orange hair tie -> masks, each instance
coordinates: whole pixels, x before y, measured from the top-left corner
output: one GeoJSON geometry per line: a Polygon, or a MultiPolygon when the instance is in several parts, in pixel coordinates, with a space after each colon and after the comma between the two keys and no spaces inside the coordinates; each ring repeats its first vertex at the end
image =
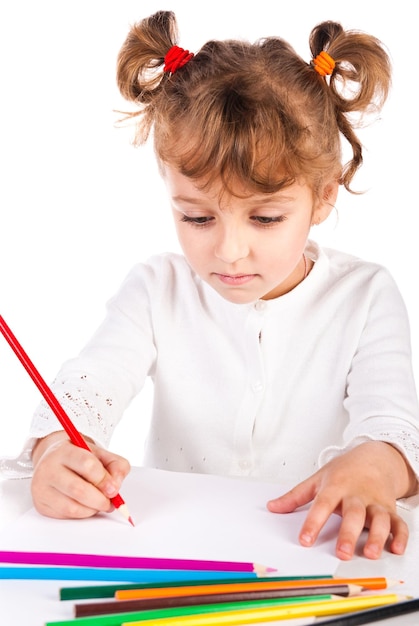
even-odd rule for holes
{"type": "Polygon", "coordinates": [[[322,51],[313,59],[312,63],[316,72],[321,76],[331,75],[335,67],[335,61],[326,51],[322,51]]]}
{"type": "Polygon", "coordinates": [[[174,44],[168,51],[164,58],[164,71],[172,74],[185,65],[194,55],[194,54],[174,44]]]}

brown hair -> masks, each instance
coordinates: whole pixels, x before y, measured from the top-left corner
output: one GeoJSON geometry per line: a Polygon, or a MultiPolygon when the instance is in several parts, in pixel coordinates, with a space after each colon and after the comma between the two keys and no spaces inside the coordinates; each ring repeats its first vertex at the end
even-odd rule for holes
{"type": "Polygon", "coordinates": [[[237,181],[251,191],[272,193],[302,177],[318,191],[324,182],[333,178],[349,190],[353,176],[362,163],[362,146],[354,131],[353,113],[361,114],[381,108],[388,94],[391,72],[389,57],[380,41],[370,35],[356,31],[347,31],[337,22],[323,22],[312,30],[309,41],[312,58],[325,49],[336,63],[331,77],[321,77],[310,63],[305,62],[286,41],[277,37],[261,39],[252,44],[241,40],[209,41],[182,67],[172,74],[163,71],[164,58],[169,49],[178,42],[178,30],[174,14],[169,11],[160,11],[132,26],[119,54],[117,68],[117,81],[122,96],[138,105],[138,110],[127,115],[137,117],[136,145],[144,143],[153,129],[155,151],[159,160],[174,166],[186,176],[204,181],[209,185],[219,177],[230,192],[237,181]],[[351,145],[352,157],[346,165],[342,166],[342,135],[351,145]]]}

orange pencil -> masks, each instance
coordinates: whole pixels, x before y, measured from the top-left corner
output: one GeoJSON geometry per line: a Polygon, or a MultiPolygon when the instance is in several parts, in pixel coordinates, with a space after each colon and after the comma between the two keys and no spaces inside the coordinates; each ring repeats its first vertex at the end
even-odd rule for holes
{"type": "MultiPolygon", "coordinates": [[[[238,583],[224,583],[205,585],[193,585],[193,593],[202,595],[207,594],[214,594],[256,590],[293,589],[303,587],[316,587],[347,584],[356,585],[364,589],[373,590],[385,589],[401,581],[391,581],[384,577],[371,577],[367,578],[333,578],[280,581],[245,581],[238,583]]],[[[170,597],[187,595],[191,594],[191,586],[177,586],[175,587],[161,587],[137,589],[123,589],[115,591],[115,598],[121,600],[143,598],[147,598],[170,597]]]]}
{"type": "MultiPolygon", "coordinates": [[[[1,315],[0,316],[0,330],[7,341],[41,393],[68,435],[72,443],[77,446],[90,451],[90,449],[82,436],[75,427],[59,402],[46,383],[1,315]]],[[[134,524],[126,505],[121,496],[118,494],[113,498],[111,498],[112,503],[134,527],[134,524]]]]}

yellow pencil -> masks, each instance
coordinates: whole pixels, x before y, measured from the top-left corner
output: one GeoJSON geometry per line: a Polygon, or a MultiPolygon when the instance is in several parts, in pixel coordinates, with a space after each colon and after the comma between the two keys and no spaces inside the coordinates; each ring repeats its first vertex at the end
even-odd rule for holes
{"type": "MultiPolygon", "coordinates": [[[[152,619],[153,626],[233,626],[286,619],[333,615],[357,611],[395,603],[408,598],[397,594],[376,595],[334,599],[316,602],[291,604],[275,607],[265,607],[261,608],[226,611],[222,611],[215,613],[189,615],[152,619]]],[[[125,622],[120,626],[143,626],[148,620],[125,622]]]]}

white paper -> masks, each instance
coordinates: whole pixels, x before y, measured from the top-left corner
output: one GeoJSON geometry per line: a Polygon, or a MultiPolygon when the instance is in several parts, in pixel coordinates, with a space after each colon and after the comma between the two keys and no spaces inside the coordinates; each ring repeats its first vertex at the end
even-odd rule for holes
{"type": "MultiPolygon", "coordinates": [[[[117,511],[85,520],[55,520],[41,516],[33,508],[0,533],[0,550],[7,550],[148,556],[251,562],[275,568],[278,576],[334,574],[339,562],[334,553],[339,517],[332,516],[314,547],[304,548],[298,544],[298,533],[305,517],[306,510],[284,515],[271,514],[266,508],[266,502],[284,492],[285,488],[277,484],[207,475],[187,474],[134,467],[120,491],[136,524],[134,529],[117,511]]],[[[61,586],[84,585],[80,582],[0,580],[0,602],[3,617],[8,626],[40,626],[46,621],[73,618],[73,602],[59,602],[58,591],[61,586]]]]}

